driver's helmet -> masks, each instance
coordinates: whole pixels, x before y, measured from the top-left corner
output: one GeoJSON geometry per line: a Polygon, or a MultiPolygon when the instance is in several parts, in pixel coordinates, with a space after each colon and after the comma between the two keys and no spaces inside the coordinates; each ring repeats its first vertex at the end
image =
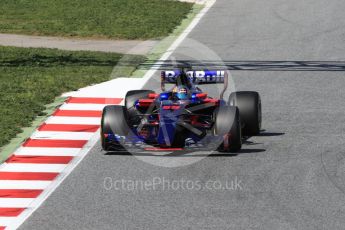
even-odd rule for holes
{"type": "Polygon", "coordinates": [[[178,86],[177,88],[177,92],[176,94],[177,98],[181,100],[185,100],[188,99],[188,88],[185,86],[178,86]]]}

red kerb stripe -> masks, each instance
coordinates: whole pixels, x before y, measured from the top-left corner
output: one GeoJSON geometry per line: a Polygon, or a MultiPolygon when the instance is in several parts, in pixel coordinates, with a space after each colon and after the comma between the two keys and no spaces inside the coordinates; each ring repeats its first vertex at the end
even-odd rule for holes
{"type": "Polygon", "coordinates": [[[33,139],[29,138],[23,145],[25,147],[40,147],[65,148],[81,148],[88,142],[85,140],[58,140],[38,139],[33,139]]]}
{"type": "Polygon", "coordinates": [[[99,129],[100,125],[83,125],[65,124],[47,124],[43,123],[38,129],[40,131],[55,131],[74,132],[95,132],[99,129]]]}
{"type": "Polygon", "coordinates": [[[59,110],[59,109],[54,112],[53,116],[63,116],[80,117],[101,117],[102,115],[102,111],[83,110],[59,110]]]}
{"type": "Polygon", "coordinates": [[[33,163],[52,164],[67,164],[74,158],[71,156],[19,156],[13,155],[5,162],[10,163],[33,163]]]}
{"type": "Polygon", "coordinates": [[[39,190],[21,189],[0,189],[0,197],[3,198],[35,198],[39,196],[43,190],[39,190]]]}
{"type": "MultiPolygon", "coordinates": [[[[26,208],[0,208],[0,217],[15,217],[22,213],[25,209],[26,208]]],[[[1,226],[0,228],[1,230],[1,226]]]]}
{"type": "Polygon", "coordinates": [[[0,172],[0,180],[37,180],[50,181],[55,179],[58,174],[59,173],[49,173],[23,172],[0,172]]]}
{"type": "Polygon", "coordinates": [[[120,104],[122,100],[121,98],[96,98],[78,97],[71,97],[65,102],[68,103],[82,103],[99,104],[120,104]]]}

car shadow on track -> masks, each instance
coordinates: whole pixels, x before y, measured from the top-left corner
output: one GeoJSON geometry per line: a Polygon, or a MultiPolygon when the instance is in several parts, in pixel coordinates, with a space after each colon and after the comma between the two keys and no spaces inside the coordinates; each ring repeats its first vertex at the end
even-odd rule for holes
{"type": "MultiPolygon", "coordinates": [[[[104,155],[110,155],[133,156],[148,156],[153,157],[151,156],[162,157],[232,157],[237,156],[242,154],[266,152],[266,149],[260,148],[246,148],[246,146],[262,145],[263,143],[254,142],[249,139],[252,137],[245,137],[243,141],[243,148],[239,152],[235,153],[228,153],[218,152],[210,149],[210,150],[191,149],[191,150],[169,151],[165,151],[170,153],[164,154],[159,154],[162,153],[158,151],[154,153],[147,151],[134,152],[126,151],[118,151],[108,152],[104,155]]],[[[266,130],[262,130],[258,137],[268,137],[281,136],[285,134],[280,132],[266,132],[266,130]]]]}
{"type": "Polygon", "coordinates": [[[148,152],[146,153],[141,152],[139,153],[132,153],[127,151],[119,152],[108,152],[104,154],[108,156],[110,155],[129,156],[147,156],[154,157],[152,156],[161,157],[232,157],[236,156],[240,154],[249,153],[255,153],[264,152],[267,150],[263,149],[241,149],[239,152],[235,153],[222,153],[210,150],[209,152],[203,151],[205,153],[201,154],[199,153],[195,154],[195,153],[200,151],[176,151],[163,155],[157,155],[153,153],[148,152]]]}
{"type": "Polygon", "coordinates": [[[237,156],[241,154],[248,153],[255,153],[264,152],[267,150],[263,149],[241,149],[239,152],[235,153],[224,153],[220,152],[212,151],[209,153],[200,154],[196,154],[190,153],[191,154],[185,153],[178,153],[178,152],[167,155],[169,158],[169,156],[172,157],[233,157],[237,156]]]}
{"type": "Polygon", "coordinates": [[[275,136],[280,136],[285,135],[285,133],[277,132],[279,133],[271,132],[265,132],[265,130],[262,131],[264,132],[261,132],[258,136],[270,137],[275,136]]]}

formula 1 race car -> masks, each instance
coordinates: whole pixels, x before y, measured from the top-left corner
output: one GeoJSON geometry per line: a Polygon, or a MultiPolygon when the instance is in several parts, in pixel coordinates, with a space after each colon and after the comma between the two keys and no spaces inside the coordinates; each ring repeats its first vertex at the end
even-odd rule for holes
{"type": "Polygon", "coordinates": [[[250,91],[243,91],[231,93],[227,102],[222,98],[228,86],[228,76],[226,71],[186,71],[182,70],[166,71],[161,71],[161,85],[162,93],[156,93],[151,90],[133,90],[128,92],[125,97],[124,106],[118,105],[112,105],[104,107],[101,124],[101,140],[103,151],[124,151],[128,148],[134,146],[148,150],[147,146],[163,149],[182,149],[192,146],[206,147],[223,152],[236,152],[241,149],[243,136],[250,136],[259,134],[261,127],[261,103],[259,93],[250,91]],[[216,84],[223,82],[224,86],[219,99],[211,98],[196,85],[201,84],[216,84]],[[175,86],[167,92],[165,88],[165,83],[171,83],[175,86]]]}

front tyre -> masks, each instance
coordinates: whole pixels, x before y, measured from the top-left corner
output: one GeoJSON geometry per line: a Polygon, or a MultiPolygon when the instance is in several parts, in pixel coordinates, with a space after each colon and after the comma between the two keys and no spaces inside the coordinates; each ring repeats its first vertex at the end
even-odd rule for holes
{"type": "Polygon", "coordinates": [[[125,98],[125,106],[128,112],[128,117],[130,121],[131,124],[138,124],[140,121],[139,117],[140,113],[135,107],[134,104],[137,100],[142,99],[148,98],[148,96],[150,93],[154,93],[154,91],[150,90],[131,90],[127,92],[125,98]]]}
{"type": "Polygon", "coordinates": [[[215,114],[215,129],[214,131],[217,136],[221,136],[223,139],[223,141],[217,150],[220,152],[225,152],[236,153],[241,149],[242,145],[242,139],[241,124],[239,112],[238,108],[233,106],[225,106],[218,109],[215,114]]]}
{"type": "Polygon", "coordinates": [[[101,124],[101,143],[103,151],[123,151],[124,147],[120,144],[118,140],[115,139],[115,135],[127,137],[129,130],[127,123],[127,112],[126,107],[117,105],[110,105],[105,107],[104,107],[102,115],[101,124]]]}

